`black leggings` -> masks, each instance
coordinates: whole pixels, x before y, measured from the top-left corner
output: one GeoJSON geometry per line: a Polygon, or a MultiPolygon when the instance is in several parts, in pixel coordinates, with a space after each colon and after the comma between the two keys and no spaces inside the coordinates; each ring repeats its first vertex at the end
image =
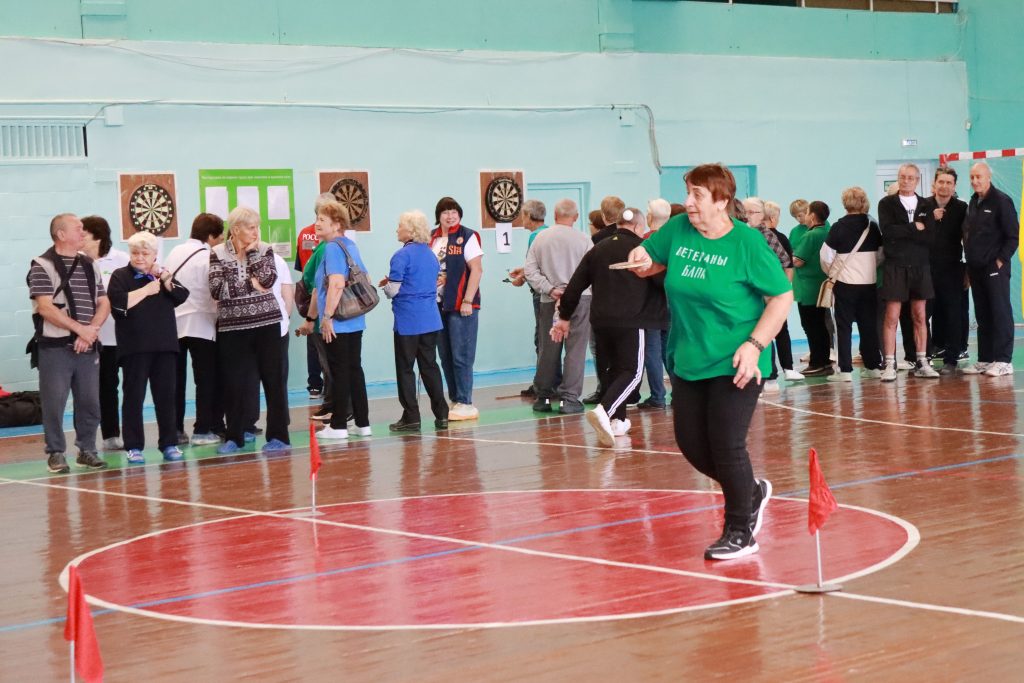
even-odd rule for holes
{"type": "Polygon", "coordinates": [[[693,381],[684,380],[670,372],[672,384],[672,403],[675,438],[680,449],[690,464],[702,474],[718,482],[725,498],[725,522],[727,527],[746,528],[752,511],[751,503],[755,482],[746,443],[749,427],[762,387],[751,380],[742,390],[734,386],[732,375],[693,381]]]}

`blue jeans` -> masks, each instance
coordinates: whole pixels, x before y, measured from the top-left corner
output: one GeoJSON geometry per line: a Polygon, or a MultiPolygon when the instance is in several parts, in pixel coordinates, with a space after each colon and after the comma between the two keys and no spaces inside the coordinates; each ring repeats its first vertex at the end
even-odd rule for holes
{"type": "Polygon", "coordinates": [[[450,400],[454,403],[472,405],[473,371],[477,342],[479,318],[479,309],[474,309],[472,315],[463,317],[458,311],[441,311],[443,327],[438,340],[438,351],[441,362],[450,400]]]}
{"type": "Polygon", "coordinates": [[[645,335],[645,352],[644,367],[647,377],[650,390],[650,400],[655,403],[666,404],[666,392],[664,384],[664,364],[663,351],[667,345],[668,330],[648,329],[645,335]]]}

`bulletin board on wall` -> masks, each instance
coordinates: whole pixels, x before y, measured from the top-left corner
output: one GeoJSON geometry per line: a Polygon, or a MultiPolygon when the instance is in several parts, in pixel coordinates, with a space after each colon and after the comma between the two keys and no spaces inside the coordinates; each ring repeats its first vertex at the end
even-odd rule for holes
{"type": "Polygon", "coordinates": [[[294,185],[292,169],[200,169],[199,174],[199,194],[201,211],[212,213],[226,219],[231,210],[239,206],[246,206],[258,212],[261,218],[261,239],[270,244],[276,253],[286,260],[292,257],[296,232],[296,220],[294,206],[294,185]]]}
{"type": "Polygon", "coordinates": [[[126,240],[134,234],[141,231],[148,232],[158,237],[175,238],[179,237],[176,189],[174,174],[169,172],[130,172],[119,174],[119,199],[122,240],[126,240]]]}
{"type": "Polygon", "coordinates": [[[351,170],[345,171],[320,171],[318,174],[320,193],[330,193],[348,210],[352,230],[363,232],[370,232],[372,227],[370,208],[370,188],[368,171],[351,170]]]}
{"type": "Polygon", "coordinates": [[[498,223],[509,224],[513,227],[524,227],[522,208],[524,200],[524,190],[523,171],[507,170],[505,171],[481,171],[479,175],[480,181],[480,227],[484,229],[494,229],[498,223]]]}

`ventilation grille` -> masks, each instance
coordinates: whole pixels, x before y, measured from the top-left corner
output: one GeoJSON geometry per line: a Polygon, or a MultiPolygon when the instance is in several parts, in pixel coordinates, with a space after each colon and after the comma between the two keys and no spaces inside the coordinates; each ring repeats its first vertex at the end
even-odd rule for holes
{"type": "Polygon", "coordinates": [[[0,160],[9,161],[34,160],[74,160],[87,158],[87,144],[85,128],[81,123],[53,122],[22,122],[16,123],[0,121],[0,160]]]}

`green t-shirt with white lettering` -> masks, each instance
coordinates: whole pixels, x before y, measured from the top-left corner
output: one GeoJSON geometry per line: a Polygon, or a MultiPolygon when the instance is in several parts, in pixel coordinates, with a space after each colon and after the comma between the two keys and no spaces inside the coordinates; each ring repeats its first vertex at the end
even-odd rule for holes
{"type": "MultiPolygon", "coordinates": [[[[717,240],[706,239],[693,227],[687,215],[682,214],[673,218],[642,244],[656,263],[667,265],[665,289],[671,312],[671,328],[668,348],[669,366],[678,377],[692,381],[722,376],[733,376],[732,358],[737,349],[752,333],[765,308],[763,297],[780,295],[792,288],[777,257],[759,232],[734,219],[732,230],[717,240]]],[[[760,356],[758,365],[763,377],[770,375],[771,355],[767,347],[760,356]]]]}

